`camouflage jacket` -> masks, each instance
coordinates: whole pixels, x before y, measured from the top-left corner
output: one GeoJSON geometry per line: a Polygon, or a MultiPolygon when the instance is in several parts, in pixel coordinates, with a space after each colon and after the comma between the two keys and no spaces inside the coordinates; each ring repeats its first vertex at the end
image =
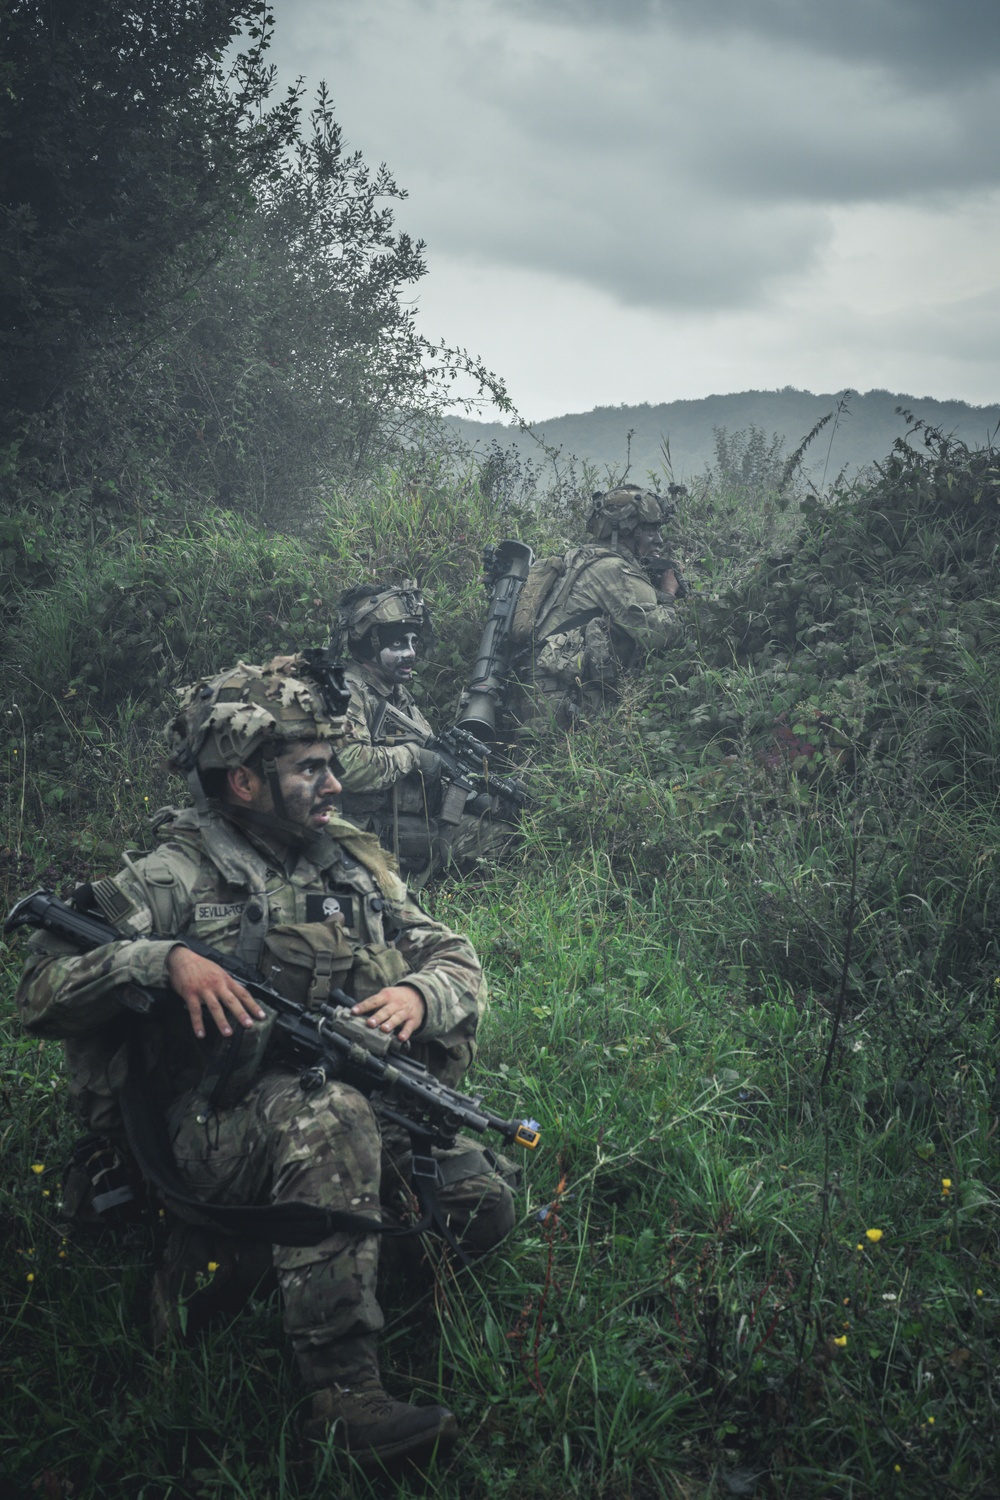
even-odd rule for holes
{"type": "Polygon", "coordinates": [[[345,790],[340,804],[346,817],[365,827],[374,815],[389,815],[395,790],[398,813],[426,813],[423,783],[416,766],[416,751],[432,737],[433,730],[406,688],[398,684],[388,689],[369,665],[351,659],[346,663],[345,678],[351,693],[345,738],[338,749],[339,777],[345,790]],[[396,720],[391,710],[396,710],[415,725],[412,729],[396,720]]]}
{"type": "Polygon", "coordinates": [[[659,649],[679,640],[683,633],[669,596],[654,589],[640,563],[630,552],[592,543],[572,550],[565,558],[565,571],[541,609],[534,632],[536,650],[546,638],[584,628],[591,619],[603,617],[610,629],[611,642],[621,665],[627,667],[640,652],[659,649]]]}
{"type": "MultiPolygon", "coordinates": [[[[450,1082],[455,1082],[474,1057],[478,1019],[487,999],[482,969],[470,942],[425,914],[390,867],[376,840],[338,819],[303,852],[282,853],[215,813],[201,820],[194,811],[167,809],[159,818],[160,847],[92,887],[98,907],[127,938],[81,956],[48,934],[36,933],[16,998],[24,1027],[31,1035],[65,1041],[71,1094],[77,1113],[95,1131],[118,1128],[116,1096],[126,1073],[126,1035],[147,1003],[135,987],[165,988],[172,937],[190,934],[253,965],[259,962],[268,928],[281,924],[322,922],[333,898],[343,915],[348,941],[376,956],[395,948],[406,974],[394,981],[410,984],[422,994],[428,1014],[412,1050],[450,1082]]],[[[161,1103],[166,1105],[202,1080],[219,1037],[195,1038],[183,1002],[167,996],[143,1022],[144,1049],[161,1103]]]]}

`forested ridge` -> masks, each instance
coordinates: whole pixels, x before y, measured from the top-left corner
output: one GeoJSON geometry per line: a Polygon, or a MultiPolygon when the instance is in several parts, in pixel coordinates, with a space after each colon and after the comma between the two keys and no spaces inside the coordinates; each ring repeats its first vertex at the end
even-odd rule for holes
{"type": "MultiPolygon", "coordinates": [[[[1000,457],[902,413],[899,439],[864,479],[819,487],[791,454],[756,429],[723,433],[724,463],[682,499],[670,543],[692,584],[683,645],[650,661],[612,716],[551,745],[521,768],[534,792],[521,846],[498,870],[438,885],[427,898],[482,954],[492,990],[475,1080],[497,1114],[537,1117],[544,1144],[528,1161],[512,1239],[472,1274],[440,1261],[433,1295],[387,1287],[386,1383],[454,1406],[463,1438],[428,1483],[404,1477],[395,1493],[534,1497],[994,1496],[998,1334],[998,822],[1000,457]]],[[[275,98],[266,64],[271,19],[251,0],[143,5],[10,0],[1,8],[0,499],[3,904],[42,884],[65,894],[152,842],[148,814],[179,793],[162,772],[160,735],[177,686],[214,667],[326,641],[338,592],[359,579],[418,577],[434,609],[436,641],[417,688],[429,716],[447,724],[484,615],[478,563],[483,545],[515,534],[544,554],[580,538],[589,495],[584,468],[531,466],[501,445],[474,457],[446,442],[439,423],[452,376],[463,371],[503,401],[502,383],[466,356],[419,341],[404,297],[424,268],[391,173],[352,154],[330,99],[275,98]]],[[[60,1179],[77,1131],[63,1108],[60,1049],[21,1036],[11,1002],[24,952],[13,939],[0,949],[4,1316],[0,1476],[16,1497],[295,1497],[386,1492],[354,1472],[314,1474],[299,1440],[302,1401],[274,1302],[254,1303],[231,1324],[153,1354],[147,1312],[156,1227],[88,1239],[59,1217],[60,1179]]]]}
{"type": "Polygon", "coordinates": [[[659,470],[668,456],[674,479],[690,484],[707,470],[724,479],[725,463],[720,464],[717,435],[757,432],[766,446],[776,440],[791,447],[846,395],[839,420],[806,455],[805,470],[819,487],[830,485],[842,471],[852,477],[871,468],[907,430],[898,413],[902,407],[941,431],[974,447],[990,441],[1000,421],[1000,405],[980,406],[882,390],[818,393],[788,387],[777,390],[750,390],[656,403],[610,406],[533,421],[528,431],[501,421],[458,415],[447,417],[448,425],[468,443],[484,450],[492,443],[515,447],[524,460],[538,460],[547,445],[590,465],[603,482],[608,470],[618,474],[631,462],[630,478],[641,481],[648,470],[659,470]]]}

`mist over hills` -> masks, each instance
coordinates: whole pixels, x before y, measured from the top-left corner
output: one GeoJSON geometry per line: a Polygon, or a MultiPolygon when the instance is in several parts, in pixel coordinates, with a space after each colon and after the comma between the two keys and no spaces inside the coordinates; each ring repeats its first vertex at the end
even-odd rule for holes
{"type": "MultiPolygon", "coordinates": [[[[835,410],[842,393],[814,393],[785,386],[782,390],[744,392],[650,405],[602,407],[536,422],[531,429],[544,443],[597,466],[597,482],[623,478],[631,439],[629,479],[641,483],[649,471],[663,471],[662,442],[668,441],[674,480],[687,482],[715,461],[714,428],[725,428],[730,434],[755,426],[769,439],[776,433],[783,437],[789,454],[824,415],[835,410]]],[[[876,389],[863,393],[851,392],[838,422],[828,424],[810,446],[803,463],[814,482],[830,481],[844,468],[850,474],[885,457],[896,438],[906,435],[907,424],[895,409],[901,407],[972,446],[982,446],[1000,423],[1000,404],[978,407],[958,400],[946,401],[876,389]]],[[[524,457],[543,464],[545,455],[532,436],[502,422],[481,422],[452,415],[448,426],[482,453],[496,440],[503,449],[513,445],[524,457]]]]}

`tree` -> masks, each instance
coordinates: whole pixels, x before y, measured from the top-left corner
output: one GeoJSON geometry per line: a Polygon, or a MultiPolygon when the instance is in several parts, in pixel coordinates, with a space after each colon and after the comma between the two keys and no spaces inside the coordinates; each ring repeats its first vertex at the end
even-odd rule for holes
{"type": "Polygon", "coordinates": [[[113,520],[220,504],[274,520],[306,504],[320,485],[409,441],[415,417],[440,410],[457,372],[504,404],[503,386],[473,359],[420,338],[403,292],[424,273],[423,246],[394,228],[391,203],[405,196],[384,165],[373,171],[347,147],[324,88],[305,123],[297,87],[272,107],[273,73],[263,62],[274,19],[260,0],[0,0],[3,58],[0,86],[0,478],[15,516],[29,503],[38,514],[63,506],[59,528],[110,510],[113,520]],[[229,65],[242,37],[250,48],[229,65]]]}
{"type": "Polygon", "coordinates": [[[379,448],[389,414],[421,403],[427,389],[426,346],[414,330],[412,310],[402,302],[403,289],[424,274],[423,245],[394,230],[388,201],[405,197],[384,165],[372,172],[358,153],[348,154],[326,90],[322,88],[308,125],[281,166],[259,185],[255,204],[225,254],[194,289],[180,314],[166,360],[160,348],[146,364],[149,403],[168,424],[173,464],[189,486],[226,504],[264,513],[306,496],[318,477],[344,472],[379,448]]]}
{"type": "Polygon", "coordinates": [[[262,60],[272,18],[261,0],[0,0],[0,392],[0,436],[10,437],[26,416],[50,410],[73,385],[95,351],[134,346],[139,329],[150,339],[183,293],[221,256],[252,201],[251,185],[259,174],[272,169],[295,131],[295,94],[270,111],[264,106],[274,80],[262,60]],[[228,68],[222,57],[244,30],[251,48],[228,68]]]}

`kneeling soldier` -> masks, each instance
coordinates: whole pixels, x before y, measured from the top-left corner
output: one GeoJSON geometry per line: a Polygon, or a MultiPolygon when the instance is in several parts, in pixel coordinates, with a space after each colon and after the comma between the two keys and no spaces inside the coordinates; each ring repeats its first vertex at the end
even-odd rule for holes
{"type": "MultiPolygon", "coordinates": [[[[378,841],[336,816],[336,758],[344,727],[301,659],[284,657],[264,667],[241,665],[188,688],[168,732],[172,767],[186,774],[195,806],[158,816],[159,849],[77,893],[77,903],[110,921],[123,938],[81,956],[48,934],[38,934],[16,997],[29,1034],[65,1040],[74,1107],[92,1130],[121,1134],[120,1094],[131,1070],[142,1068],[143,1091],[166,1118],[175,1165],[194,1196],[215,1205],[308,1203],[375,1220],[406,1192],[410,1140],[392,1126],[381,1131],[367,1097],[339,1080],[303,1091],[299,1068],[274,1045],[266,1014],[236,978],[174,939],[188,935],[267,973],[277,988],[304,960],[310,998],[338,986],[356,997],[353,1014],[405,1043],[444,1081],[453,1086],[472,1062],[486,990],[481,968],[470,942],[424,914],[391,869],[378,841]],[[137,986],[170,991],[152,1009],[137,986]]],[[[446,1408],[395,1402],[382,1389],[375,1342],[384,1320],[376,1295],[379,1236],[362,1231],[337,1233],[309,1246],[273,1245],[272,1256],[283,1298],[284,1322],[303,1378],[313,1392],[309,1435],[322,1439],[330,1431],[362,1461],[411,1453],[455,1434],[455,1418],[446,1408]]],[[[502,1240],[514,1224],[507,1164],[462,1138],[439,1158],[438,1199],[451,1230],[468,1255],[486,1252],[502,1240]]],[[[177,1224],[158,1275],[153,1316],[176,1319],[176,1297],[193,1290],[193,1274],[181,1264],[191,1231],[177,1224]]]]}

